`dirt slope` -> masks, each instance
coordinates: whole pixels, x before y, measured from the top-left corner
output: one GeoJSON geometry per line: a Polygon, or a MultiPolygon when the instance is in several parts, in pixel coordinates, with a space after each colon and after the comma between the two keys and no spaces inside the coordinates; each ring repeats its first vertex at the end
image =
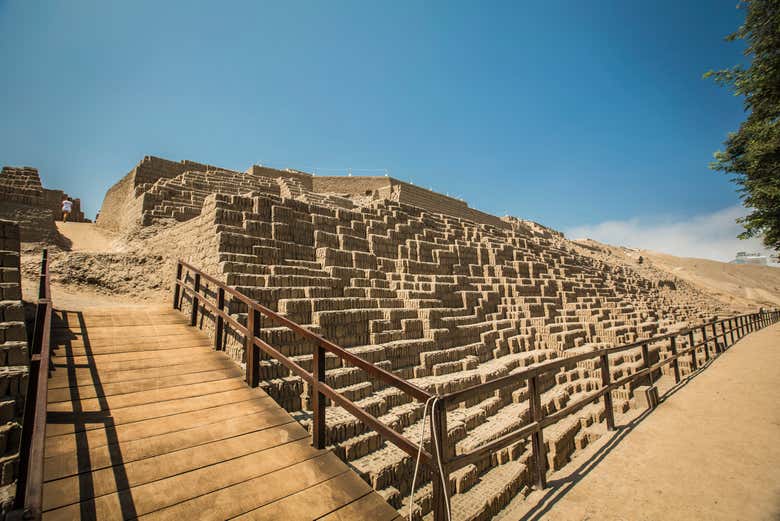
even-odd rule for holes
{"type": "Polygon", "coordinates": [[[608,245],[588,239],[573,241],[591,254],[612,262],[619,262],[638,270],[655,270],[683,280],[696,286],[737,309],[754,310],[758,307],[780,307],[780,268],[776,267],[726,263],[704,259],[679,257],[647,250],[638,250],[608,245]],[[640,255],[643,259],[643,264],[638,263],[640,255]]]}
{"type": "Polygon", "coordinates": [[[92,223],[57,223],[57,227],[64,240],[62,244],[23,243],[21,257],[24,295],[34,295],[40,268],[41,249],[48,246],[53,291],[61,305],[70,305],[72,301],[78,304],[83,298],[92,299],[102,304],[119,297],[124,302],[154,301],[163,303],[168,296],[173,273],[170,260],[164,259],[162,255],[148,251],[140,241],[130,241],[92,223]]]}
{"type": "Polygon", "coordinates": [[[108,230],[97,226],[93,223],[81,223],[73,222],[65,223],[56,221],[57,230],[68,240],[69,251],[110,253],[121,251],[122,242],[117,240],[116,236],[108,230]]]}
{"type": "Polygon", "coordinates": [[[726,263],[702,259],[677,257],[661,253],[642,251],[644,257],[657,266],[714,294],[725,301],[740,304],[748,304],[755,302],[761,305],[780,306],[780,268],[776,267],[726,263]]]}

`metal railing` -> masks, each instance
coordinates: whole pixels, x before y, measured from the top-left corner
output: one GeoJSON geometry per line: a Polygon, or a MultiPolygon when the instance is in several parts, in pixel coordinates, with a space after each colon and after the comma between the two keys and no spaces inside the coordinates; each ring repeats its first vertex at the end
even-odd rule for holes
{"type": "Polygon", "coordinates": [[[190,325],[196,325],[200,307],[209,310],[215,317],[214,349],[220,349],[227,323],[243,336],[246,353],[246,381],[252,388],[259,385],[259,349],[275,359],[309,384],[313,391],[312,444],[319,449],[325,447],[325,398],[330,399],[409,455],[416,458],[419,450],[422,461],[432,472],[434,520],[441,521],[447,519],[450,491],[449,477],[452,472],[531,436],[534,481],[537,487],[545,489],[547,468],[543,429],[603,398],[608,430],[615,430],[611,391],[644,377],[653,383],[654,375],[671,363],[675,384],[680,382],[679,357],[691,356],[692,372],[698,368],[696,353],[702,347],[706,362],[750,332],[776,322],[780,319],[780,311],[768,311],[731,317],[624,345],[588,352],[535,365],[509,375],[444,395],[435,395],[359,357],[260,304],[244,294],[185,262],[179,260],[177,264],[173,306],[181,310],[181,300],[186,293],[192,295],[190,325]],[[325,382],[325,352],[330,352],[348,364],[355,366],[423,403],[433,402],[430,412],[431,431],[442,443],[432,445],[433,454],[389,427],[325,382]],[[518,388],[527,383],[530,421],[527,425],[467,452],[456,455],[447,437],[447,411],[462,402],[480,397],[507,387],[518,388]],[[598,358],[601,377],[601,387],[584,398],[551,414],[545,414],[542,405],[540,379],[546,374],[576,363],[598,358]],[[315,343],[312,373],[258,337],[262,315],[315,343]],[[609,355],[640,348],[644,367],[630,375],[611,381],[609,355]],[[243,325],[226,311],[225,294],[245,304],[247,311],[247,326],[243,325]],[[651,364],[649,345],[668,340],[670,356],[651,364]],[[216,288],[216,302],[210,301],[202,291],[201,281],[206,281],[216,288]],[[688,337],[688,347],[678,350],[677,339],[681,337],[688,337]],[[193,285],[188,285],[183,277],[184,268],[192,277],[193,285]],[[694,336],[698,331],[701,340],[696,344],[694,336]]]}
{"type": "Polygon", "coordinates": [[[48,380],[51,364],[50,354],[51,344],[52,314],[48,256],[48,252],[45,248],[42,254],[37,306],[32,340],[30,344],[30,366],[20,445],[19,472],[13,510],[20,512],[23,519],[41,519],[44,454],[46,422],[48,380]]]}

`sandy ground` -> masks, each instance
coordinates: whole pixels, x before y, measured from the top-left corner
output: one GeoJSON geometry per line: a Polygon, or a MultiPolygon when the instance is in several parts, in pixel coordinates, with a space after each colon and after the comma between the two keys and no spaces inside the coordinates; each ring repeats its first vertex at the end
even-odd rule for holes
{"type": "Polygon", "coordinates": [[[533,492],[526,501],[515,501],[503,512],[505,520],[619,520],[623,521],[678,520],[779,520],[780,516],[780,366],[780,323],[744,338],[706,368],[674,389],[653,412],[621,426],[613,436],[606,436],[583,452],[565,468],[553,475],[548,490],[533,492]]]}
{"type": "Polygon", "coordinates": [[[73,251],[99,253],[109,253],[121,251],[120,244],[115,235],[103,228],[99,227],[93,223],[76,223],[72,222],[64,223],[57,220],[56,224],[58,231],[70,241],[69,250],[73,251]]]}
{"type": "Polygon", "coordinates": [[[739,304],[745,304],[749,302],[756,302],[780,306],[780,268],[767,266],[742,265],[726,263],[702,259],[677,257],[661,253],[642,251],[642,255],[655,265],[714,294],[722,299],[739,304]]]}
{"type": "MultiPolygon", "coordinates": [[[[57,228],[64,239],[61,244],[48,245],[52,280],[52,294],[57,304],[71,308],[166,302],[169,297],[168,290],[173,277],[171,263],[147,250],[139,243],[130,243],[93,223],[68,223],[56,222],[57,228]]],[[[36,296],[41,254],[44,245],[39,243],[22,243],[21,259],[23,279],[22,284],[23,296],[36,296]]]]}

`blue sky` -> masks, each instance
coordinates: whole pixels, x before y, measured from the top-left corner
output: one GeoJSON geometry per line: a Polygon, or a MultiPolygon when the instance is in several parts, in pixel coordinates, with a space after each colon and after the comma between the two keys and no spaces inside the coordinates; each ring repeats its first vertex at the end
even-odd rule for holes
{"type": "Polygon", "coordinates": [[[646,223],[688,220],[738,205],[733,183],[707,168],[713,152],[744,117],[741,100],[701,77],[707,69],[727,66],[742,60],[741,45],[722,41],[745,17],[734,0],[570,2],[143,2],[36,2],[0,0],[0,61],[4,74],[0,99],[0,164],[38,166],[46,186],[60,188],[81,197],[89,215],[98,209],[105,191],[146,154],[201,161],[242,170],[254,163],[303,169],[321,168],[388,169],[390,175],[466,199],[471,206],[500,215],[507,213],[565,230],[638,219],[646,223]]]}

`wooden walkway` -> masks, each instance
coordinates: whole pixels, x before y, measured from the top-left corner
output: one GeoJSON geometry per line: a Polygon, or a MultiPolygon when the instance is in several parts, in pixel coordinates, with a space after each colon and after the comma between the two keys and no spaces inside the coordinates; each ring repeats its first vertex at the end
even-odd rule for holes
{"type": "Polygon", "coordinates": [[[223,353],[213,351],[208,337],[188,325],[182,314],[163,307],[127,307],[88,311],[56,311],[53,334],[55,371],[49,382],[49,392],[44,493],[44,520],[101,519],[230,519],[341,520],[364,519],[379,521],[400,519],[397,512],[331,452],[311,448],[309,435],[296,421],[261,390],[246,387],[241,369],[223,353]]]}

